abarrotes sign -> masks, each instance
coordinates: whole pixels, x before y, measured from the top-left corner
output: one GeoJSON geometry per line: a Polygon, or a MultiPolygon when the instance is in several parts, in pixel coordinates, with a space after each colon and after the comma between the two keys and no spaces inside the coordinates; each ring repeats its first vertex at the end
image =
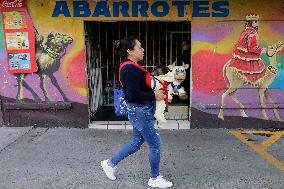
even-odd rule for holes
{"type": "Polygon", "coordinates": [[[66,17],[79,17],[83,18],[98,17],[165,17],[172,13],[170,11],[176,11],[178,17],[184,17],[186,8],[190,8],[192,17],[227,17],[229,14],[229,1],[220,0],[216,0],[212,2],[204,0],[194,0],[188,1],[184,0],[154,1],[145,1],[141,0],[123,1],[124,0],[118,1],[100,1],[98,0],[94,2],[81,0],[75,1],[64,1],[56,1],[53,10],[52,17],[57,17],[61,16],[66,17]]]}

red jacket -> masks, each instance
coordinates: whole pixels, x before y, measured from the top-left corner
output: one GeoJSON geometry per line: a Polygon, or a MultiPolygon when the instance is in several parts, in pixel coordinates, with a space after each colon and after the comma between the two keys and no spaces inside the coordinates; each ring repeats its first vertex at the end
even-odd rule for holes
{"type": "Polygon", "coordinates": [[[258,80],[264,76],[265,72],[265,66],[260,56],[262,49],[259,45],[259,37],[257,32],[258,31],[251,27],[246,27],[244,31],[242,32],[240,37],[233,51],[232,56],[232,60],[230,66],[236,69],[243,80],[247,82],[252,84],[256,84],[258,80]]]}
{"type": "Polygon", "coordinates": [[[254,28],[250,27],[246,27],[244,31],[242,33],[237,43],[233,52],[233,57],[248,61],[253,60],[255,61],[260,59],[260,54],[262,50],[263,49],[259,47],[259,37],[257,32],[254,28]]]}

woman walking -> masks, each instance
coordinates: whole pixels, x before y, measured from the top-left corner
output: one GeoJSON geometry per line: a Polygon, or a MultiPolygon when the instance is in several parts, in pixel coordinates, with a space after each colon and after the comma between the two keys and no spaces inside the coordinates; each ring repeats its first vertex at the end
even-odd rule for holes
{"type": "Polygon", "coordinates": [[[141,46],[141,44],[135,37],[127,37],[116,43],[116,49],[123,61],[120,66],[120,71],[119,76],[122,86],[127,104],[128,118],[133,127],[133,134],[130,143],[126,145],[115,155],[110,159],[101,161],[101,165],[107,177],[112,180],[116,179],[115,171],[119,162],[128,156],[138,151],[143,143],[146,142],[149,147],[149,159],[151,170],[151,175],[147,184],[152,187],[163,188],[168,188],[172,186],[172,182],[168,181],[161,176],[159,167],[160,161],[161,139],[158,131],[154,126],[154,105],[155,101],[163,100],[165,96],[162,91],[153,92],[151,88],[151,78],[150,73],[146,71],[143,67],[138,64],[139,61],[143,60],[144,50],[141,46]]]}

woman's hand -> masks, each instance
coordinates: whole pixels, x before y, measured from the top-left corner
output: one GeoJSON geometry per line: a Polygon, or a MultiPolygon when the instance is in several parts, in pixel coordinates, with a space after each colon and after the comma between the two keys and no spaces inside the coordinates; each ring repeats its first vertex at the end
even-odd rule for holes
{"type": "Polygon", "coordinates": [[[159,91],[154,91],[155,95],[156,101],[158,101],[162,100],[166,97],[162,90],[157,90],[159,91]]]}

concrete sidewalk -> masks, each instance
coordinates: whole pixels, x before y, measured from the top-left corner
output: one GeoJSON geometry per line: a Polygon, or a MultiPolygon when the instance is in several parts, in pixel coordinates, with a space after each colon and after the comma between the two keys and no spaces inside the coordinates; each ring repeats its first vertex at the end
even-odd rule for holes
{"type": "MultiPolygon", "coordinates": [[[[149,172],[147,148],[144,144],[142,149],[119,164],[118,171],[118,179],[114,181],[107,180],[99,165],[100,160],[108,158],[130,140],[132,130],[98,130],[94,129],[42,128],[0,128],[0,145],[1,149],[0,158],[0,189],[7,189],[71,189],[140,189],[147,188],[149,172]]],[[[192,129],[190,130],[162,130],[161,135],[163,142],[163,152],[161,160],[161,172],[165,177],[174,182],[174,188],[187,189],[284,189],[284,173],[265,160],[225,129],[192,129]]],[[[279,142],[273,144],[273,155],[277,157],[284,163],[283,137],[279,142]]]]}
{"type": "Polygon", "coordinates": [[[0,127],[0,152],[10,145],[11,145],[15,142],[22,136],[24,135],[32,129],[32,127],[13,127],[15,128],[7,127],[0,127]]]}

